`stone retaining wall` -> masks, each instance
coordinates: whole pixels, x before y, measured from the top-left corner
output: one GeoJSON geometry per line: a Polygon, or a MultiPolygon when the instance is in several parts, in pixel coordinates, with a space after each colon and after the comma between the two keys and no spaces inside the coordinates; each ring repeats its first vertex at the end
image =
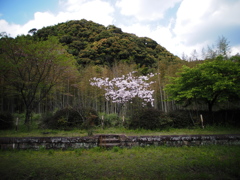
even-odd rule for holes
{"type": "Polygon", "coordinates": [[[141,137],[132,136],[128,137],[127,146],[147,146],[152,145],[159,146],[163,145],[168,146],[186,146],[207,145],[215,145],[219,144],[224,145],[240,145],[240,135],[172,135],[168,136],[139,136],[141,137]]]}
{"type": "MultiPolygon", "coordinates": [[[[166,146],[193,146],[218,144],[225,145],[240,145],[240,134],[236,134],[234,135],[177,135],[155,136],[131,136],[119,135],[120,143],[120,147],[146,146],[154,145],[159,146],[165,145],[166,146]]],[[[88,148],[97,147],[99,144],[99,137],[102,135],[96,135],[89,137],[24,137],[20,138],[8,137],[0,137],[0,149],[35,149],[37,150],[41,148],[52,149],[66,149],[70,148],[74,149],[81,148],[88,148]]]]}
{"type": "Polygon", "coordinates": [[[62,149],[75,148],[73,149],[82,148],[90,148],[95,147],[98,145],[98,141],[97,137],[93,136],[95,137],[26,137],[20,138],[4,137],[0,137],[0,148],[3,149],[38,149],[42,148],[51,149],[62,149]]]}

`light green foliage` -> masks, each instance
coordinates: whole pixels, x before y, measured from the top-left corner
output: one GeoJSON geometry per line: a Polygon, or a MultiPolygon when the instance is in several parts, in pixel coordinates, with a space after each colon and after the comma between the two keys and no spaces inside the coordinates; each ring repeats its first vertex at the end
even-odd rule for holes
{"type": "Polygon", "coordinates": [[[22,98],[22,101],[25,107],[26,114],[25,118],[26,118],[25,122],[29,124],[29,119],[31,114],[33,110],[49,93],[53,86],[67,78],[71,80],[71,75],[77,72],[76,67],[75,59],[71,55],[67,53],[63,46],[60,44],[56,38],[50,38],[46,41],[36,41],[32,38],[28,36],[20,36],[14,39],[10,38],[6,36],[0,39],[0,50],[1,48],[0,61],[1,61],[0,68],[2,72],[3,81],[6,88],[13,89],[15,93],[22,98]]]}
{"type": "Polygon", "coordinates": [[[211,61],[207,61],[192,68],[185,66],[182,68],[180,73],[178,73],[178,77],[172,78],[172,82],[166,86],[165,90],[169,93],[171,101],[172,99],[180,103],[184,103],[187,105],[194,101],[200,102],[207,103],[210,111],[211,111],[214,104],[218,102],[223,102],[228,100],[231,98],[240,98],[240,64],[229,60],[223,60],[223,56],[219,56],[219,57],[211,61]]]}
{"type": "Polygon", "coordinates": [[[102,124],[104,128],[107,127],[117,127],[122,125],[122,121],[120,117],[115,113],[108,114],[106,113],[100,113],[99,117],[100,117],[103,124],[102,124]]]}

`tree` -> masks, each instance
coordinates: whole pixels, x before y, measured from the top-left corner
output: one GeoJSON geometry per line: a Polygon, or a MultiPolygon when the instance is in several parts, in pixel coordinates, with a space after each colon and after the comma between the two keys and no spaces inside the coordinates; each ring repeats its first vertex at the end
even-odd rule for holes
{"type": "Polygon", "coordinates": [[[221,37],[219,37],[216,46],[217,44],[217,53],[218,55],[222,55],[223,57],[228,58],[228,56],[230,53],[230,48],[229,44],[230,42],[223,36],[221,37]]]}
{"type": "Polygon", "coordinates": [[[240,63],[240,54],[238,52],[237,54],[231,57],[230,60],[237,63],[240,63]]]}
{"type": "Polygon", "coordinates": [[[204,47],[202,50],[202,58],[205,59],[214,59],[218,56],[222,56],[226,59],[227,59],[231,51],[230,52],[230,47],[229,43],[230,43],[224,36],[220,36],[222,37],[219,37],[215,45],[209,46],[207,46],[207,50],[206,52],[204,47]]]}
{"type": "Polygon", "coordinates": [[[203,46],[201,53],[201,58],[202,60],[206,59],[206,51],[204,47],[203,46]]]}
{"type": "Polygon", "coordinates": [[[35,28],[33,28],[27,32],[30,34],[35,35],[37,33],[37,29],[35,28]]]}
{"type": "Polygon", "coordinates": [[[0,69],[2,72],[2,76],[8,87],[14,89],[21,97],[23,101],[25,108],[26,113],[25,120],[25,124],[29,124],[31,114],[35,107],[45,98],[52,88],[54,86],[60,81],[68,77],[69,72],[76,71],[75,61],[73,57],[67,53],[64,49],[58,42],[57,38],[50,38],[46,41],[34,41],[30,38],[24,36],[20,36],[14,39],[5,36],[0,39],[0,47],[1,51],[0,56],[1,65],[0,69]]]}
{"type": "MultiPolygon", "coordinates": [[[[154,74],[150,74],[147,76],[141,76],[137,77],[133,76],[133,72],[131,72],[125,76],[113,78],[112,80],[109,80],[109,78],[95,78],[90,79],[90,83],[92,86],[96,86],[100,88],[104,88],[106,90],[105,97],[108,101],[112,100],[111,101],[120,105],[120,106],[132,100],[133,98],[138,97],[143,100],[142,106],[143,105],[144,106],[149,102],[153,107],[153,102],[154,100],[152,96],[154,91],[150,89],[150,85],[155,82],[151,81],[152,82],[146,82],[150,79],[149,78],[154,76],[154,74]]],[[[118,115],[120,111],[120,108],[118,110],[118,115]]]]}
{"type": "Polygon", "coordinates": [[[191,68],[184,66],[178,74],[178,77],[172,78],[172,82],[169,84],[167,84],[165,89],[170,96],[170,100],[174,100],[178,102],[183,104],[188,105],[194,102],[206,103],[210,112],[212,112],[213,105],[214,105],[218,102],[224,102],[228,101],[232,97],[240,97],[240,68],[239,63],[235,63],[230,60],[224,60],[223,56],[218,56],[214,61],[207,61],[201,64],[199,64],[195,67],[191,68]]]}
{"type": "Polygon", "coordinates": [[[182,56],[182,60],[183,60],[187,61],[188,59],[188,57],[183,51],[182,56]]]}
{"type": "Polygon", "coordinates": [[[207,48],[206,59],[215,59],[217,57],[217,53],[213,44],[212,47],[208,46],[207,48]]]}
{"type": "Polygon", "coordinates": [[[191,58],[193,61],[198,60],[198,54],[196,50],[197,49],[194,49],[191,54],[191,58]]]}

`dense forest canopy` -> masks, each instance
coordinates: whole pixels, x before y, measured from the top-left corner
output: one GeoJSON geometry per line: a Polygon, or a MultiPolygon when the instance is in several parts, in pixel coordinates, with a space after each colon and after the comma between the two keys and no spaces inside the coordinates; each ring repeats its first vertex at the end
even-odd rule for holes
{"type": "Polygon", "coordinates": [[[145,37],[139,37],[133,34],[125,33],[119,28],[113,25],[105,26],[89,21],[83,19],[79,21],[70,21],[53,26],[43,28],[34,33],[34,37],[39,38],[45,40],[50,36],[57,36],[62,44],[67,46],[67,49],[70,54],[74,55],[79,65],[84,65],[91,64],[113,66],[114,63],[119,62],[135,63],[141,67],[145,66],[149,68],[156,67],[158,61],[163,60],[171,62],[179,62],[180,58],[172,54],[163,47],[153,40],[149,38],[145,37]]]}
{"type": "MultiPolygon", "coordinates": [[[[219,42],[219,49],[216,50],[210,49],[205,59],[201,60],[188,61],[182,60],[171,53],[152,39],[145,37],[139,37],[133,34],[126,33],[114,25],[104,26],[84,19],[71,21],[43,28],[38,30],[34,28],[30,30],[28,35],[22,35],[15,38],[8,37],[6,34],[2,33],[0,38],[0,111],[9,111],[12,113],[20,113],[25,112],[26,123],[29,123],[30,115],[34,112],[39,113],[54,112],[60,109],[81,107],[94,109],[98,112],[109,114],[117,112],[117,104],[104,98],[104,90],[90,85],[90,79],[95,78],[108,78],[112,79],[136,71],[136,76],[146,75],[150,73],[157,74],[152,78],[153,82],[150,87],[153,91],[153,102],[154,108],[163,112],[169,112],[180,109],[196,110],[207,110],[209,107],[202,102],[201,92],[208,99],[209,92],[215,94],[216,87],[221,87],[223,90],[221,101],[214,100],[214,109],[211,105],[211,110],[239,108],[239,101],[231,103],[229,97],[239,99],[239,73],[238,69],[240,60],[238,55],[228,58],[227,53],[229,47],[226,39],[222,38],[219,42]],[[185,106],[175,104],[179,99],[179,94],[182,95],[182,101],[187,102],[192,99],[196,100],[194,105],[190,103],[185,106]],[[215,86],[212,85],[216,80],[218,76],[220,80],[223,80],[229,91],[225,90],[221,81],[215,86]],[[199,77],[205,77],[210,84],[206,84],[207,89],[203,92],[205,85],[199,77]],[[188,79],[180,78],[188,72],[195,72],[190,74],[188,79]],[[166,85],[172,83],[169,77],[176,78],[175,85],[166,85]],[[227,82],[231,77],[235,78],[234,84],[227,82]],[[236,73],[231,73],[231,69],[227,66],[231,64],[236,73]],[[192,84],[189,86],[185,84],[192,79],[192,84]],[[217,62],[223,62],[220,69],[217,62]],[[204,70],[209,67],[208,73],[204,70]],[[197,96],[191,94],[190,92],[194,92],[197,96]],[[213,64],[210,68],[207,64],[213,64]],[[183,73],[177,73],[180,69],[183,73]],[[231,87],[235,88],[233,93],[231,87]],[[169,97],[176,94],[176,97],[169,97]],[[184,97],[184,91],[187,92],[184,97]],[[197,87],[196,84],[201,86],[197,87]]],[[[141,111],[142,107],[142,102],[140,98],[134,98],[130,103],[126,103],[123,108],[122,114],[128,117],[134,114],[136,110],[141,111]]]]}

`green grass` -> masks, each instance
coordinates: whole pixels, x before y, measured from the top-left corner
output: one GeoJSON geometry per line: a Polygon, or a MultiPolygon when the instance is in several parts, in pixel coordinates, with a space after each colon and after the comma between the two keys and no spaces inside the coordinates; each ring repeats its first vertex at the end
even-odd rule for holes
{"type": "MultiPolygon", "coordinates": [[[[240,174],[239,170],[240,164],[240,146],[212,146],[190,147],[168,147],[162,146],[156,147],[153,146],[149,147],[135,147],[131,149],[114,147],[110,150],[106,150],[98,147],[87,150],[83,149],[69,150],[64,151],[58,150],[46,150],[42,147],[39,151],[29,150],[0,150],[0,175],[1,179],[64,179],[128,179],[206,179],[240,179],[240,174]]],[[[185,129],[175,129],[159,130],[153,131],[140,129],[134,130],[130,130],[122,127],[116,128],[109,128],[103,129],[99,127],[94,129],[94,134],[126,134],[127,136],[160,135],[173,135],[196,134],[239,134],[239,128],[232,127],[212,126],[208,126],[204,129],[199,128],[185,129]]],[[[88,131],[76,129],[70,131],[43,129],[38,129],[36,124],[31,126],[30,132],[25,125],[20,125],[18,131],[12,130],[4,130],[0,131],[0,137],[29,137],[58,136],[67,137],[86,136],[88,131]]]]}
{"type": "MultiPolygon", "coordinates": [[[[109,128],[103,129],[99,127],[100,128],[95,128],[93,134],[124,134],[128,136],[135,136],[152,135],[156,136],[163,135],[180,135],[201,134],[238,134],[240,133],[240,129],[235,127],[210,126],[208,126],[204,129],[200,128],[196,128],[186,129],[188,128],[182,129],[175,129],[171,128],[166,130],[153,130],[155,131],[141,129],[133,130],[127,129],[122,127],[116,128],[109,128]]],[[[87,131],[85,130],[76,129],[69,131],[44,129],[32,128],[29,130],[24,126],[23,125],[19,127],[18,131],[12,130],[1,130],[0,133],[0,137],[39,137],[50,136],[55,137],[57,136],[68,137],[87,136],[87,131]]]]}
{"type": "Polygon", "coordinates": [[[239,169],[240,165],[240,146],[212,146],[190,147],[152,147],[137,147],[130,149],[116,147],[110,150],[102,149],[98,147],[87,150],[81,149],[61,151],[62,150],[46,150],[42,149],[38,151],[28,150],[0,151],[0,171],[1,179],[49,179],[92,179],[160,179],[240,179],[240,173],[239,169]]]}

